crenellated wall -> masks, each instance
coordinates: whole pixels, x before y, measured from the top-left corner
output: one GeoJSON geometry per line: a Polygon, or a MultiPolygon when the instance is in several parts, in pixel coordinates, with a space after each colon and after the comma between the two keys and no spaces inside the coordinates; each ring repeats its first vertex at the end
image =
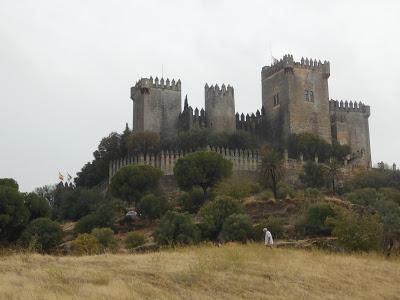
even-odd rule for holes
{"type": "MultiPolygon", "coordinates": [[[[173,169],[178,159],[194,152],[176,152],[162,151],[161,153],[145,155],[141,154],[134,156],[123,158],[119,160],[111,161],[109,167],[109,182],[119,169],[128,165],[150,165],[160,169],[164,175],[173,175],[173,169]]],[[[207,147],[207,151],[213,151],[219,153],[226,159],[233,163],[233,172],[237,171],[256,172],[258,168],[259,158],[258,152],[254,150],[243,150],[220,148],[215,148],[207,147]]]]}

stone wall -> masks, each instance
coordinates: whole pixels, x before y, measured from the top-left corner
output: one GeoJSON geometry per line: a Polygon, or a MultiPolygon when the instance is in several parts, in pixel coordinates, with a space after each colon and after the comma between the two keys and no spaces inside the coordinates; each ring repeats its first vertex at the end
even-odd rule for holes
{"type": "Polygon", "coordinates": [[[152,131],[160,134],[161,137],[167,138],[176,136],[178,131],[178,119],[181,112],[181,83],[179,79],[178,81],[166,79],[166,82],[162,77],[160,81],[157,77],[154,81],[152,77],[148,78],[143,78],[137,82],[135,86],[131,88],[131,98],[133,101],[133,130],[138,131],[152,131]]]}

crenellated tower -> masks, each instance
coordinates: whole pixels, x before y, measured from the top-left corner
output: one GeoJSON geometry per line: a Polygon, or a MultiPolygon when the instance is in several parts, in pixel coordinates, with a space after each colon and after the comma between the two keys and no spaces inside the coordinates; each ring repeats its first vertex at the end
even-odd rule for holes
{"type": "Polygon", "coordinates": [[[292,55],[286,55],[280,60],[269,66],[262,67],[261,77],[262,81],[262,103],[266,112],[266,117],[272,131],[272,139],[276,142],[284,142],[290,134],[294,133],[309,132],[319,136],[331,144],[331,130],[329,114],[329,103],[328,80],[330,73],[330,65],[328,61],[323,62],[307,58],[303,59],[299,62],[295,62],[292,55]]]}
{"type": "Polygon", "coordinates": [[[224,83],[220,89],[218,85],[208,87],[208,83],[205,86],[205,108],[206,126],[213,132],[225,132],[230,133],[235,132],[236,128],[235,110],[234,93],[234,89],[229,85],[226,87],[224,83]]]}
{"type": "Polygon", "coordinates": [[[342,145],[349,145],[352,151],[352,154],[359,159],[361,165],[368,168],[371,164],[371,152],[370,148],[369,125],[370,107],[360,102],[330,100],[330,112],[332,135],[333,139],[337,140],[342,145]]]}
{"type": "Polygon", "coordinates": [[[150,77],[151,78],[141,78],[131,89],[131,98],[133,102],[133,131],[150,131],[159,133],[161,138],[171,138],[177,135],[178,131],[178,118],[181,112],[181,81],[159,79],[150,77]]]}

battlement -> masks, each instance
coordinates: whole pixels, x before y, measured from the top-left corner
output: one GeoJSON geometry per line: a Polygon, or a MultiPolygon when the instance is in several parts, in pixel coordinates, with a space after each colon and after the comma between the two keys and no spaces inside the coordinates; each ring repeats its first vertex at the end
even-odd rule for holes
{"type": "Polygon", "coordinates": [[[234,95],[234,89],[232,86],[228,85],[222,84],[221,88],[220,88],[217,83],[214,87],[214,85],[208,86],[208,85],[206,82],[205,89],[205,95],[216,95],[218,96],[228,94],[234,95]]]}
{"type": "Polygon", "coordinates": [[[165,81],[164,78],[159,79],[157,76],[153,81],[153,77],[149,77],[151,78],[142,78],[136,82],[135,86],[134,87],[135,89],[148,88],[156,88],[173,90],[177,91],[181,91],[181,82],[179,78],[176,82],[174,78],[171,80],[167,78],[165,81]]]}
{"type": "Polygon", "coordinates": [[[270,76],[282,70],[289,71],[293,71],[293,68],[298,68],[307,69],[320,72],[324,74],[324,77],[328,78],[330,75],[330,64],[328,61],[320,62],[322,61],[310,58],[303,58],[303,56],[299,62],[294,61],[293,55],[288,54],[283,56],[283,58],[274,62],[271,66],[264,66],[262,69],[262,77],[265,78],[270,76]]]}
{"type": "Polygon", "coordinates": [[[368,117],[370,114],[370,106],[366,105],[361,102],[351,101],[345,101],[341,100],[341,101],[331,99],[329,102],[330,111],[331,111],[354,112],[366,114],[368,117]]]}

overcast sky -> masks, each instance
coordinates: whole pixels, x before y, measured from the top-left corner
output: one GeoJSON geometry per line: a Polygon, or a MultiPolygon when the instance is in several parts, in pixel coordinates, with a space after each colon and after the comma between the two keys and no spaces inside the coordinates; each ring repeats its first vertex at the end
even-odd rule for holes
{"type": "Polygon", "coordinates": [[[22,191],[31,191],[36,187],[57,182],[58,171],[74,175],[90,159],[101,138],[112,131],[123,131],[126,122],[132,123],[132,105],[129,95],[130,88],[140,77],[161,76],[163,66],[164,76],[182,80],[183,97],[187,93],[191,106],[204,106],[204,83],[232,84],[235,89],[236,111],[246,113],[261,107],[261,67],[271,63],[271,54],[278,58],[289,52],[298,61],[302,56],[331,61],[330,98],[362,101],[371,106],[370,129],[373,162],[382,161],[400,163],[399,113],[400,107],[400,1],[296,1],[172,0],[168,1],[100,0],[0,0],[0,177],[12,177],[18,181],[22,191]]]}

